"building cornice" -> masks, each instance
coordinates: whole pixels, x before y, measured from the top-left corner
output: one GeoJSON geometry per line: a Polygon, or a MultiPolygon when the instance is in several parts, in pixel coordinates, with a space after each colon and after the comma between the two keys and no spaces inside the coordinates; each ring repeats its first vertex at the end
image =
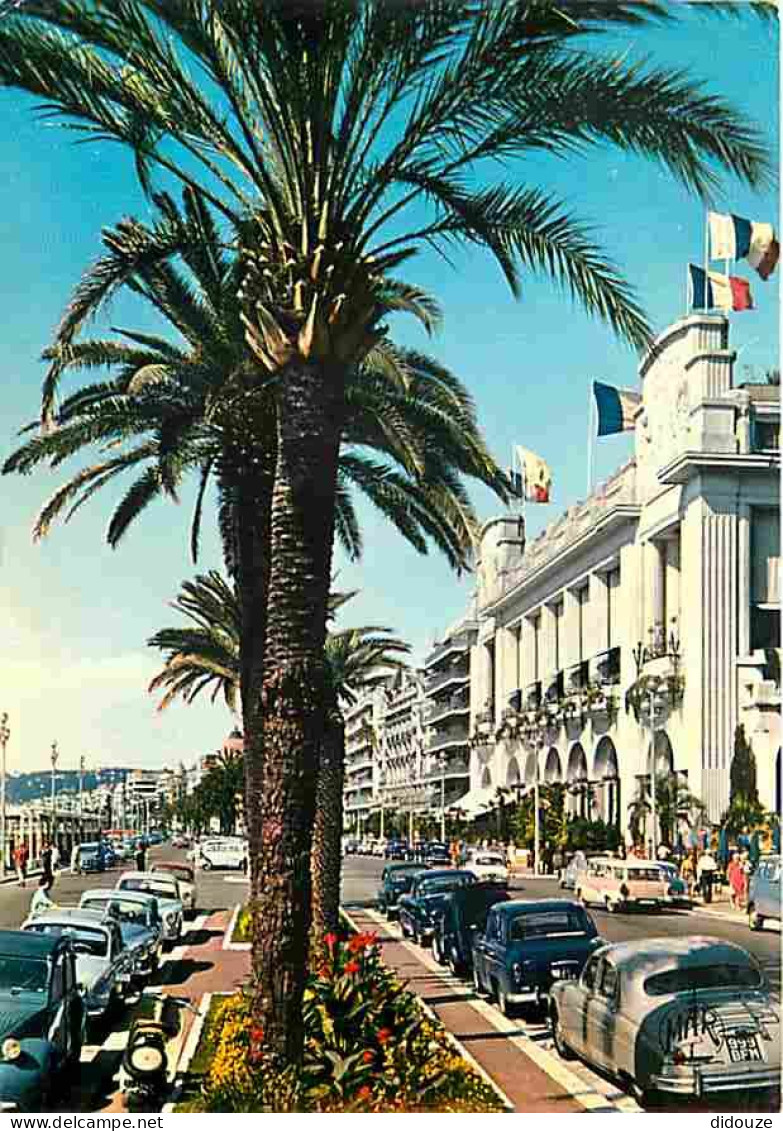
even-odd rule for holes
{"type": "Polygon", "coordinates": [[[604,536],[617,527],[640,516],[642,508],[639,504],[618,504],[599,519],[587,530],[552,556],[533,569],[495,600],[482,607],[481,614],[488,616],[493,615],[528,588],[538,583],[541,578],[584,550],[585,546],[604,536]]]}
{"type": "Polygon", "coordinates": [[[754,453],[744,454],[689,451],[681,454],[658,471],[658,479],[663,484],[684,484],[694,476],[706,471],[745,472],[757,471],[761,472],[780,469],[780,455],[775,453],[754,453]]]}

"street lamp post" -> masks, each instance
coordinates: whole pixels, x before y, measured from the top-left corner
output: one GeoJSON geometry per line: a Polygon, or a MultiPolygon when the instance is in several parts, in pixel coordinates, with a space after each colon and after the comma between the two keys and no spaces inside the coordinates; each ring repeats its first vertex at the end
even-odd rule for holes
{"type": "Polygon", "coordinates": [[[50,837],[50,842],[53,846],[55,842],[56,826],[56,767],[59,756],[57,746],[57,742],[53,741],[51,748],[51,753],[50,758],[52,766],[51,795],[51,814],[50,837]]]}
{"type": "Polygon", "coordinates": [[[10,729],[8,725],[8,715],[5,711],[0,718],[0,746],[2,750],[2,761],[0,781],[0,841],[2,845],[2,876],[5,878],[7,862],[6,819],[6,751],[7,743],[10,738],[10,729]]]}
{"type": "Polygon", "coordinates": [[[540,750],[537,744],[535,750],[534,798],[534,874],[540,874],[540,835],[541,831],[540,826],[540,774],[539,770],[540,750]]]}
{"type": "Polygon", "coordinates": [[[84,754],[80,755],[79,770],[79,817],[80,823],[83,819],[83,782],[86,762],[84,754]]]}
{"type": "Polygon", "coordinates": [[[441,842],[445,844],[446,836],[446,832],[445,793],[445,782],[446,774],[447,756],[445,752],[441,752],[440,760],[441,770],[441,819],[440,823],[441,831],[441,842]]]}

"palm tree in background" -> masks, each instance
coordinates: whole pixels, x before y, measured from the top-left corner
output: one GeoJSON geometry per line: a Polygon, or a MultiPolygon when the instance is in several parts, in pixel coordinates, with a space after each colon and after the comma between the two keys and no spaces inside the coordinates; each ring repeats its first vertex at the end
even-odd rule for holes
{"type": "MultiPolygon", "coordinates": [[[[339,910],[345,757],[345,733],[344,706],[355,702],[361,690],[370,688],[387,678],[389,672],[405,666],[400,657],[409,653],[409,646],[392,635],[392,629],[367,625],[328,633],[325,652],[331,697],[328,723],[324,733],[319,768],[316,811],[311,853],[312,889],[312,932],[316,939],[339,926],[339,910]]],[[[213,703],[220,694],[231,709],[235,710],[240,681],[241,624],[235,593],[220,573],[214,570],[183,583],[172,607],[192,622],[192,627],[163,628],[146,642],[165,654],[164,666],[149,684],[150,692],[166,689],[158,708],[164,710],[179,698],[189,704],[210,689],[213,703]]],[[[355,593],[331,595],[330,607],[334,615],[355,593]]]]}
{"type": "Polygon", "coordinates": [[[339,489],[338,464],[346,420],[349,377],[385,336],[385,320],[406,290],[394,273],[425,247],[446,255],[456,246],[476,246],[491,254],[514,295],[520,294],[520,272],[531,269],[553,279],[633,346],[646,346],[651,332],[633,294],[591,235],[553,194],[525,181],[526,161],[542,153],[568,159],[606,144],[650,158],[700,196],[715,187],[719,170],[757,187],[770,173],[761,136],[740,114],[679,72],[632,62],[596,48],[592,33],[616,26],[643,27],[673,10],[659,3],[432,1],[410,5],[373,0],[143,0],[30,0],[0,26],[0,80],[30,93],[89,135],[122,143],[132,151],[145,190],[162,174],[199,189],[245,235],[242,297],[247,338],[259,364],[253,378],[272,389],[276,432],[264,664],[250,674],[246,710],[265,726],[247,735],[252,750],[264,746],[260,874],[264,930],[254,949],[259,1019],[271,1047],[297,1061],[302,1051],[301,1005],[308,929],[306,873],[315,800],[315,768],[329,694],[323,650],[339,489]]]}

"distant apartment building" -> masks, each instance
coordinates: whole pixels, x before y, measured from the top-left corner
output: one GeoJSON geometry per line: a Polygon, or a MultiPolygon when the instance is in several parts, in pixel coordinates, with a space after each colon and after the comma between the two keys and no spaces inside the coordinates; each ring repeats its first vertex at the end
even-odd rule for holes
{"type": "Polygon", "coordinates": [[[415,814],[424,811],[429,805],[429,789],[423,780],[424,768],[424,717],[426,704],[423,673],[413,669],[400,671],[390,678],[385,685],[379,720],[379,738],[378,749],[379,761],[378,804],[385,810],[391,810],[406,820],[409,831],[415,814]]]}
{"type": "MultiPolygon", "coordinates": [[[[485,524],[478,568],[477,621],[468,653],[448,642],[428,659],[429,692],[465,694],[470,673],[471,734],[470,803],[489,802],[499,786],[523,793],[538,781],[566,783],[571,812],[605,819],[629,839],[629,805],[644,792],[649,799],[651,775],[678,775],[685,790],[705,802],[707,819],[716,822],[729,802],[729,776],[736,725],[742,722],[755,754],[760,797],[767,808],[781,810],[780,708],[780,514],[779,387],[736,381],[727,320],[695,313],[662,333],[639,367],[643,398],[635,414],[634,457],[586,499],[567,510],[534,540],[526,542],[522,517],[511,513],[485,524]]],[[[436,750],[456,720],[436,713],[436,750]]],[[[691,823],[701,820],[696,811],[680,816],[691,823]]]]}
{"type": "Polygon", "coordinates": [[[470,726],[471,658],[478,634],[478,621],[473,611],[451,627],[429,653],[424,664],[426,705],[424,719],[426,726],[422,768],[422,781],[430,788],[430,809],[464,807],[470,784],[470,726]]]}
{"type": "Polygon", "coordinates": [[[344,819],[346,827],[359,832],[369,816],[380,804],[380,787],[379,730],[384,697],[383,687],[378,686],[359,694],[357,700],[344,708],[345,733],[344,819]]]}

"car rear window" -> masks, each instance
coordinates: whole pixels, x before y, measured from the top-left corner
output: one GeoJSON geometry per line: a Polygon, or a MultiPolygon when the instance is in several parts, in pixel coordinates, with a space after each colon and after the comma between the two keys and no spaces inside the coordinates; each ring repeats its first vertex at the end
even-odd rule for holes
{"type": "Polygon", "coordinates": [[[150,879],[132,878],[128,878],[121,881],[119,886],[119,890],[135,891],[156,896],[166,899],[177,899],[176,889],[172,883],[163,882],[157,883],[150,879]]]}
{"type": "Polygon", "coordinates": [[[454,877],[443,878],[435,880],[426,881],[420,885],[419,890],[420,894],[425,895],[442,894],[463,886],[468,882],[468,877],[455,875],[454,877]]]}
{"type": "Polygon", "coordinates": [[[12,955],[0,955],[0,989],[42,993],[48,989],[49,972],[48,963],[44,960],[12,955]]]}
{"type": "Polygon", "coordinates": [[[72,927],[66,923],[34,923],[28,928],[45,935],[56,937],[64,936],[71,938],[76,954],[86,954],[96,957],[106,957],[108,950],[108,939],[106,933],[97,929],[93,930],[85,927],[72,927]]]}
{"type": "Polygon", "coordinates": [[[689,991],[726,988],[755,989],[762,985],[761,972],[753,966],[723,963],[714,963],[709,965],[674,968],[649,976],[644,983],[644,991],[651,996],[660,996],[689,991]]]}
{"type": "Polygon", "coordinates": [[[638,881],[660,881],[662,878],[659,868],[654,868],[636,868],[628,869],[625,878],[631,882],[638,881]]]}
{"type": "Polygon", "coordinates": [[[554,910],[526,912],[513,918],[509,930],[509,938],[513,941],[518,941],[567,934],[586,934],[589,929],[589,921],[581,908],[567,908],[554,910]]]}

